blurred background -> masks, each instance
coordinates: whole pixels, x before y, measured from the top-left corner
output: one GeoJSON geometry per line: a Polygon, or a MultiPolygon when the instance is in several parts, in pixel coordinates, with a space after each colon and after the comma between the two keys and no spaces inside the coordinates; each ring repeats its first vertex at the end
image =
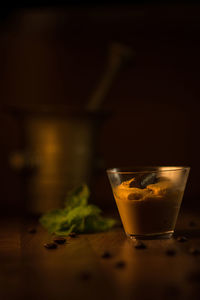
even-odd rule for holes
{"type": "Polygon", "coordinates": [[[199,172],[200,164],[199,127],[200,91],[199,86],[200,54],[200,5],[190,2],[132,2],[116,2],[102,2],[95,5],[90,3],[63,4],[57,3],[2,8],[0,18],[0,140],[1,189],[0,206],[1,214],[16,213],[26,210],[36,213],[58,206],[69,188],[84,181],[89,182],[92,192],[92,201],[105,209],[113,209],[115,205],[105,171],[109,167],[144,165],[188,165],[192,167],[185,195],[184,204],[187,209],[200,208],[199,172]]]}

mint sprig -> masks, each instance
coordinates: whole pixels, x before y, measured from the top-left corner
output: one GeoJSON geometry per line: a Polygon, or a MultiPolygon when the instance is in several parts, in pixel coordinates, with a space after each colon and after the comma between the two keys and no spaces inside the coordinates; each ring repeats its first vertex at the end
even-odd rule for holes
{"type": "Polygon", "coordinates": [[[63,209],[57,209],[49,212],[42,215],[39,221],[50,233],[54,233],[57,235],[68,236],[71,232],[82,233],[91,233],[105,231],[110,229],[116,224],[116,220],[110,218],[106,218],[101,215],[101,209],[95,205],[91,204],[88,204],[88,201],[90,194],[88,187],[85,183],[77,188],[69,192],[66,198],[65,205],[63,209]]]}

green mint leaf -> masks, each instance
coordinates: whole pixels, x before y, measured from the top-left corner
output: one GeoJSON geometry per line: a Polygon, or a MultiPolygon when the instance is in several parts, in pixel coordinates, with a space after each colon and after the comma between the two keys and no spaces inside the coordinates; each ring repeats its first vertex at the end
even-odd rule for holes
{"type": "MultiPolygon", "coordinates": [[[[85,227],[87,219],[87,218],[92,216],[94,217],[98,217],[98,216],[101,212],[101,211],[97,206],[93,205],[89,205],[85,206],[80,206],[76,207],[68,212],[67,219],[69,226],[70,226],[73,224],[75,224],[74,231],[78,233],[82,233],[86,232],[85,227]]],[[[64,223],[63,225],[65,225],[64,223]]],[[[62,227],[61,228],[62,230],[62,227]]]]}
{"type": "Polygon", "coordinates": [[[61,224],[66,223],[67,221],[67,215],[66,210],[62,209],[58,209],[51,211],[43,215],[39,220],[42,225],[51,233],[53,233],[60,229],[61,224]]]}
{"type": "Polygon", "coordinates": [[[90,194],[89,190],[86,184],[82,184],[82,185],[75,189],[69,192],[66,198],[65,205],[67,209],[68,210],[69,210],[75,207],[79,206],[83,206],[87,205],[90,194]]]}
{"type": "Polygon", "coordinates": [[[89,192],[88,186],[84,184],[79,187],[75,189],[68,193],[64,209],[58,209],[48,212],[41,217],[39,221],[50,233],[54,233],[57,235],[62,235],[67,236],[73,231],[77,233],[89,233],[96,232],[105,231],[113,227],[116,223],[116,221],[110,218],[103,218],[101,215],[101,210],[96,205],[88,204],[89,192]]]}
{"type": "Polygon", "coordinates": [[[101,212],[101,211],[97,206],[93,205],[88,205],[86,206],[80,206],[76,207],[68,212],[68,222],[70,225],[74,223],[77,223],[83,219],[87,218],[89,216],[96,216],[100,214],[101,212]]]}
{"type": "Polygon", "coordinates": [[[54,232],[56,235],[61,236],[66,236],[70,234],[70,233],[75,231],[76,224],[72,224],[74,225],[69,226],[71,227],[65,228],[64,227],[54,232]]]}
{"type": "Polygon", "coordinates": [[[106,231],[110,229],[114,226],[116,225],[116,220],[115,220],[111,218],[106,218],[101,216],[95,217],[92,216],[87,218],[85,224],[85,232],[89,233],[96,232],[106,231]]]}

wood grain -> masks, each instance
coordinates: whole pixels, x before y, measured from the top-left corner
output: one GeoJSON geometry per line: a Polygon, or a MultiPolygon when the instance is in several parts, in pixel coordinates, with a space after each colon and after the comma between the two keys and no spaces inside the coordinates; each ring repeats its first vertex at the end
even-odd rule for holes
{"type": "Polygon", "coordinates": [[[0,261],[1,265],[0,272],[0,299],[90,299],[181,299],[199,299],[199,292],[200,274],[192,272],[200,272],[200,255],[193,255],[189,253],[191,247],[200,247],[200,222],[198,216],[186,214],[181,214],[177,224],[177,234],[183,234],[188,237],[188,241],[181,243],[174,238],[167,240],[151,240],[145,241],[147,249],[135,249],[134,242],[126,238],[122,228],[117,228],[109,232],[96,234],[79,235],[75,238],[68,238],[65,245],[59,245],[57,249],[49,250],[44,247],[44,243],[52,241],[53,237],[48,234],[41,226],[31,220],[13,219],[5,219],[0,221],[0,261]],[[33,234],[28,233],[28,228],[33,225],[37,227],[37,232],[33,234]],[[165,255],[168,249],[174,249],[176,253],[172,256],[165,255]],[[111,254],[111,258],[102,258],[102,254],[107,251],[111,254]],[[197,224],[192,227],[188,224],[192,219],[197,224]],[[120,262],[124,262],[121,268],[116,266],[120,262]]]}

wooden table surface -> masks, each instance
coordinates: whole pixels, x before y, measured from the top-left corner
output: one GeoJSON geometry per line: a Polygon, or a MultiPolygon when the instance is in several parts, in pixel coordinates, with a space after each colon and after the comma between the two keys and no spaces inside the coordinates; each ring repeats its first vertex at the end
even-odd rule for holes
{"type": "Polygon", "coordinates": [[[53,239],[37,222],[14,218],[0,219],[0,299],[4,300],[9,299],[88,299],[172,299],[200,299],[200,255],[190,253],[191,248],[200,248],[200,221],[198,215],[181,213],[177,223],[177,234],[183,234],[188,237],[188,241],[181,243],[174,238],[167,240],[151,240],[145,241],[146,249],[138,249],[134,247],[135,242],[126,238],[122,228],[116,228],[111,231],[104,233],[80,235],[75,238],[68,238],[66,243],[53,250],[47,250],[43,245],[53,239]],[[38,231],[34,234],[30,234],[27,229],[31,226],[36,226],[38,231]],[[102,254],[108,250],[111,254],[111,258],[102,258],[102,254]],[[167,249],[175,249],[175,255],[166,255],[167,249]],[[191,226],[191,220],[196,223],[191,226]]]}

